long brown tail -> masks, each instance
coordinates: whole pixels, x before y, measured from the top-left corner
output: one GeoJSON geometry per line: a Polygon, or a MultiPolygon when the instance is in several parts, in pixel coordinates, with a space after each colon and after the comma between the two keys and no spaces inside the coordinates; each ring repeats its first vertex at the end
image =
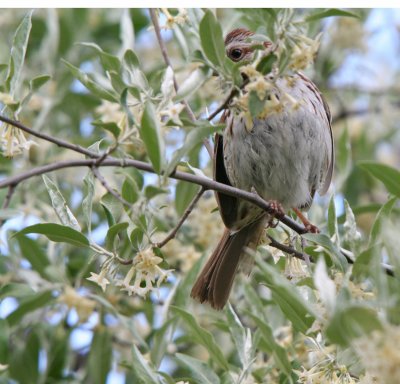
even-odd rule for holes
{"type": "Polygon", "coordinates": [[[228,299],[241,257],[246,247],[256,249],[265,224],[265,216],[231,235],[229,229],[226,229],[219,243],[196,280],[191,292],[191,296],[202,303],[207,302],[215,309],[222,309],[225,305],[228,299]]]}

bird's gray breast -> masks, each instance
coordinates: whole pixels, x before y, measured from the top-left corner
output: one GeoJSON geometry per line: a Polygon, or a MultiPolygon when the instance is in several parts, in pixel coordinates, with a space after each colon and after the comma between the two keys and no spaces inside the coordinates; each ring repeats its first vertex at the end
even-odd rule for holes
{"type": "Polygon", "coordinates": [[[273,112],[264,120],[255,119],[251,130],[247,130],[243,119],[230,115],[233,121],[227,121],[227,128],[232,123],[231,130],[226,129],[224,135],[224,160],[227,174],[233,186],[247,190],[255,189],[260,196],[267,200],[278,200],[285,208],[306,206],[310,204],[314,193],[320,186],[328,169],[331,149],[331,142],[329,122],[321,111],[323,107],[319,98],[310,93],[308,89],[302,89],[300,83],[293,89],[284,83],[280,87],[280,92],[278,96],[282,97],[282,92],[287,92],[300,102],[299,106],[285,105],[282,111],[278,113],[273,112]]]}

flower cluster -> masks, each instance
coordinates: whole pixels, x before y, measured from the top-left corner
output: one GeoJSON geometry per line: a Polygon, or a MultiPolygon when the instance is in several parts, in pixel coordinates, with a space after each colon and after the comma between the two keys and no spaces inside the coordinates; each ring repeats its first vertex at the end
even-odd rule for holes
{"type": "Polygon", "coordinates": [[[172,16],[166,7],[161,9],[166,18],[167,18],[166,23],[162,28],[165,29],[172,29],[175,24],[180,24],[180,25],[184,24],[189,20],[188,15],[186,9],[182,8],[178,8],[178,13],[176,16],[172,16]]]}
{"type": "Polygon", "coordinates": [[[13,157],[22,153],[29,150],[32,145],[37,145],[34,141],[26,139],[23,133],[20,129],[13,127],[7,124],[3,124],[1,128],[0,141],[0,147],[5,157],[13,157]]]}
{"type": "Polygon", "coordinates": [[[302,35],[298,35],[298,40],[296,44],[292,48],[291,56],[290,57],[289,68],[296,71],[303,70],[309,66],[313,62],[316,55],[318,51],[320,43],[318,37],[314,40],[302,35]]]}
{"type": "Polygon", "coordinates": [[[156,256],[151,248],[147,248],[136,255],[133,260],[132,266],[129,270],[124,279],[118,282],[117,285],[122,287],[122,291],[127,291],[129,295],[136,294],[143,297],[149,292],[156,290],[153,284],[157,281],[156,285],[158,289],[162,282],[166,280],[172,270],[164,270],[158,265],[164,260],[160,257],[156,256]],[[131,283],[132,279],[134,279],[133,286],[131,283]]]}
{"type": "Polygon", "coordinates": [[[58,302],[65,304],[70,309],[75,308],[79,317],[80,322],[85,322],[93,312],[96,306],[96,302],[81,295],[73,288],[69,286],[66,286],[63,293],[58,297],[58,302]]]}

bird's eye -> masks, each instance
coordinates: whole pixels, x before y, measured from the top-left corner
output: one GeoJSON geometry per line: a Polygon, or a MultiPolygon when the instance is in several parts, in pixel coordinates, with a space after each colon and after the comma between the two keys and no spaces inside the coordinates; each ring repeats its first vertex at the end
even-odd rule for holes
{"type": "Polygon", "coordinates": [[[233,48],[229,53],[229,57],[234,61],[238,61],[242,58],[243,54],[243,50],[238,48],[233,48]]]}

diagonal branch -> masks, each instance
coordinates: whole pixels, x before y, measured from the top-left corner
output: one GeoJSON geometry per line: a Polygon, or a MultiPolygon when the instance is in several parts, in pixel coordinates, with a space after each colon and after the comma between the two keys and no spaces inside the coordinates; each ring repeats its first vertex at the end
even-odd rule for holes
{"type": "Polygon", "coordinates": [[[155,245],[156,247],[161,248],[165,245],[171,240],[175,237],[178,231],[192,211],[195,206],[199,200],[206,190],[203,186],[198,193],[195,196],[187,208],[177,224],[166,237],[165,239],[155,245]]]}
{"type": "MultiPolygon", "coordinates": [[[[16,185],[23,181],[31,178],[40,175],[64,168],[83,167],[107,166],[118,167],[133,167],[146,172],[156,173],[152,166],[147,163],[132,159],[125,159],[107,158],[101,164],[97,164],[97,159],[89,159],[62,161],[34,168],[15,176],[0,181],[0,189],[12,185],[16,185]]],[[[256,205],[269,213],[274,214],[275,210],[271,207],[269,203],[256,194],[246,191],[221,183],[215,181],[209,178],[179,171],[174,171],[168,176],[171,178],[197,184],[203,187],[207,190],[214,190],[228,195],[246,200],[256,205]]],[[[307,232],[306,228],[284,214],[284,216],[277,218],[282,222],[299,234],[303,234],[307,232]]]]}
{"type": "MultiPolygon", "coordinates": [[[[8,187],[8,191],[6,196],[3,202],[2,209],[4,209],[8,208],[11,201],[13,195],[15,191],[16,185],[17,184],[10,184],[8,187]]],[[[4,219],[0,220],[0,227],[3,225],[6,220],[7,219],[4,219]]]]}

